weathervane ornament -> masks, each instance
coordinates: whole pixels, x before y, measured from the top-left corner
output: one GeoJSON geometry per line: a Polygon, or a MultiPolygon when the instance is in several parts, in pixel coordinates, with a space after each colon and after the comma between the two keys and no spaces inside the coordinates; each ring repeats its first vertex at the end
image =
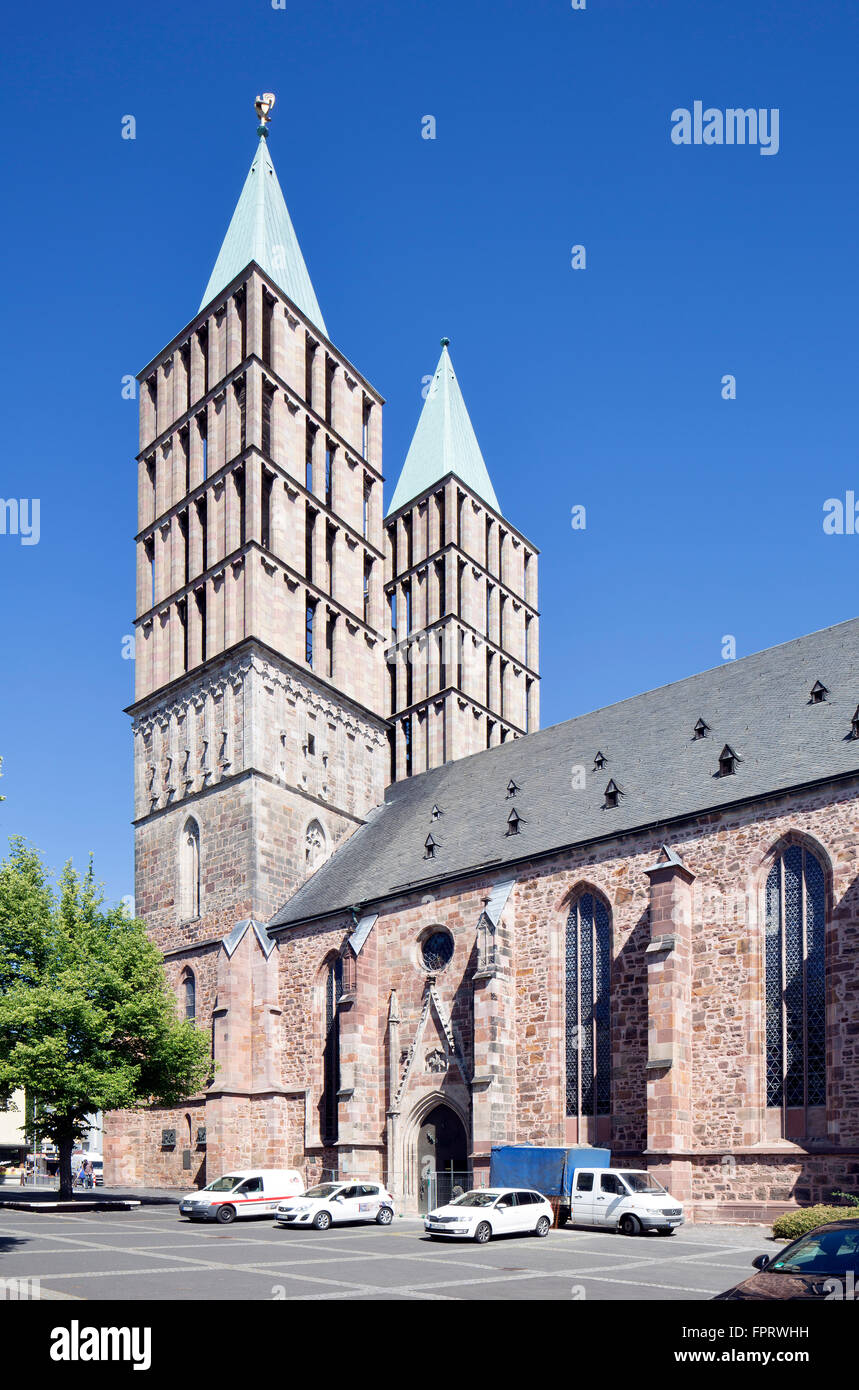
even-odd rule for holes
{"type": "Polygon", "coordinates": [[[260,122],[258,129],[258,133],[262,136],[267,137],[271,111],[275,103],[275,94],[269,92],[265,92],[260,96],[258,95],[255,101],[255,110],[260,122]]]}

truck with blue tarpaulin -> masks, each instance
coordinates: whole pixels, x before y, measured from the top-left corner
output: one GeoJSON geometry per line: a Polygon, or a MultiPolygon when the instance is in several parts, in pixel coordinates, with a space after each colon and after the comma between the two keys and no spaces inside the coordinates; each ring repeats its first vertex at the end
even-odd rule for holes
{"type": "Polygon", "coordinates": [[[610,1149],[585,1146],[565,1147],[543,1147],[529,1144],[492,1147],[490,1163],[490,1186],[533,1189],[550,1199],[558,1214],[558,1224],[563,1225],[570,1217],[570,1194],[576,1168],[609,1168],[611,1160],[610,1149]]]}

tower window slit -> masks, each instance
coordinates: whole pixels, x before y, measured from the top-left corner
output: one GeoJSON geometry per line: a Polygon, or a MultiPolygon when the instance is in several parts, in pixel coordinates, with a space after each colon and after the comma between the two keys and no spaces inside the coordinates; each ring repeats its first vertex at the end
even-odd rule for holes
{"type": "Polygon", "coordinates": [[[264,453],[272,456],[272,420],[275,396],[275,388],[266,383],[263,388],[262,405],[261,436],[261,446],[264,453]]]}
{"type": "Polygon", "coordinates": [[[305,659],[308,666],[313,668],[314,658],[314,628],[316,601],[308,596],[306,600],[305,627],[305,659]]]}
{"type": "Polygon", "coordinates": [[[333,597],[335,584],[335,550],[336,528],[329,523],[326,528],[326,564],[328,593],[333,597]]]}
{"type": "Polygon", "coordinates": [[[177,519],[181,545],[183,582],[185,584],[189,583],[190,573],[189,530],[189,521],[188,510],[180,512],[177,519]]]}
{"type": "Polygon", "coordinates": [[[314,546],[315,524],[317,514],[313,508],[307,505],[306,510],[305,539],[305,577],[312,582],[314,578],[314,546]]]}
{"type": "Polygon", "coordinates": [[[326,658],[327,674],[329,678],[334,678],[334,638],[337,615],[330,610],[328,610],[326,626],[326,658]]]}
{"type": "Polygon", "coordinates": [[[273,365],[272,358],[272,332],[275,304],[275,300],[267,291],[263,289],[262,306],[262,360],[269,365],[273,365]]]}
{"type": "Polygon", "coordinates": [[[205,585],[195,590],[195,595],[200,635],[200,662],[205,662],[207,658],[207,633],[206,610],[206,594],[205,585]]]}
{"type": "Polygon", "coordinates": [[[189,664],[189,650],[187,612],[187,601],[183,599],[176,604],[178,617],[181,629],[182,647],[182,670],[187,672],[189,664]]]}
{"type": "Polygon", "coordinates": [[[333,480],[335,447],[330,441],[326,441],[325,464],[325,504],[330,510],[333,505],[333,480]]]}
{"type": "Polygon", "coordinates": [[[244,467],[240,467],[234,471],[234,481],[236,497],[238,504],[238,522],[239,544],[244,544],[246,537],[246,480],[244,467]]]}
{"type": "Polygon", "coordinates": [[[149,607],[154,607],[155,603],[155,574],[154,551],[154,538],[148,538],[144,543],[144,553],[148,570],[148,582],[147,586],[149,597],[149,607]]]}
{"type": "Polygon", "coordinates": [[[261,518],[260,533],[262,546],[267,549],[271,549],[272,541],[272,501],[275,476],[268,469],[263,469],[261,483],[261,518]]]}
{"type": "Polygon", "coordinates": [[[202,571],[205,572],[208,567],[208,536],[207,513],[207,503],[205,497],[201,497],[196,502],[197,515],[201,534],[201,557],[202,571]]]}

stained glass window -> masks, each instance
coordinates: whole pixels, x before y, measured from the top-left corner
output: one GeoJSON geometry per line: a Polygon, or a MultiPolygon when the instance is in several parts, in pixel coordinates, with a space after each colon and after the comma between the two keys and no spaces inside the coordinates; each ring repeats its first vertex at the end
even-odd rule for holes
{"type": "Polygon", "coordinates": [[[566,928],[566,1111],[568,1115],[608,1115],[611,1110],[610,959],[611,939],[609,912],[604,903],[594,895],[586,892],[580,895],[571,907],[566,928]]]}
{"type": "Polygon", "coordinates": [[[793,1108],[824,1106],[826,1097],[825,1072],[825,964],[824,960],[825,888],[822,866],[812,853],[798,845],[789,845],[774,862],[767,879],[765,898],[766,1042],[767,1106],[793,1108]]]}

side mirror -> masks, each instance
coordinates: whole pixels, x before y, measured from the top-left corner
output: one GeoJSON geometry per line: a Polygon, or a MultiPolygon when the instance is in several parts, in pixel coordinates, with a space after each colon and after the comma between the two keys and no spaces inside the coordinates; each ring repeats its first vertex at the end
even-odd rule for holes
{"type": "Polygon", "coordinates": [[[759,1270],[763,1270],[770,1264],[770,1256],[763,1254],[756,1257],[752,1262],[753,1267],[759,1270]]]}

